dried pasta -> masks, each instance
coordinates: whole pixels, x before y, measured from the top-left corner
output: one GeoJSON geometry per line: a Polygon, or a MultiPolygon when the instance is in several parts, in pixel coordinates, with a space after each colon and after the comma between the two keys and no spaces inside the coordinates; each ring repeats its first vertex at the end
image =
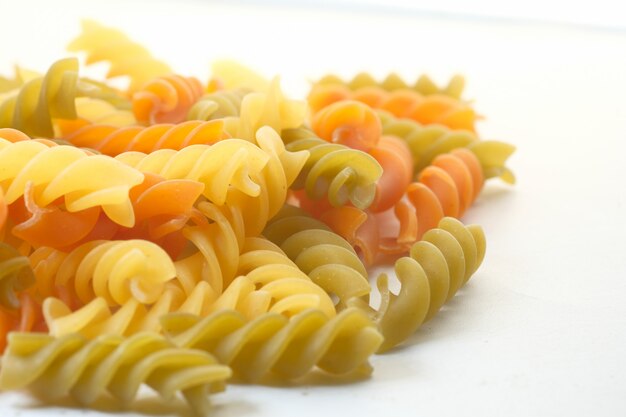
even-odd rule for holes
{"type": "Polygon", "coordinates": [[[167,64],[153,57],[147,49],[131,40],[122,32],[116,29],[106,27],[92,20],[83,20],[81,34],[68,45],[68,50],[75,52],[81,51],[86,53],[86,63],[91,64],[104,61],[111,63],[107,76],[108,78],[123,76],[127,76],[131,79],[130,90],[134,91],[140,88],[152,79],[170,74],[171,70],[167,64]]]}
{"type": "Polygon", "coordinates": [[[284,130],[281,136],[286,144],[286,149],[292,151],[306,150],[310,152],[310,156],[292,187],[294,190],[305,189],[309,199],[317,200],[326,197],[332,206],[341,206],[349,202],[358,208],[367,208],[375,198],[376,182],[383,173],[379,163],[373,157],[366,153],[337,143],[330,143],[318,137],[311,131],[305,128],[284,130]]]}
{"type": "Polygon", "coordinates": [[[477,114],[468,104],[448,96],[437,94],[424,96],[412,90],[397,90],[389,92],[379,87],[366,87],[353,91],[342,85],[315,85],[310,93],[308,98],[311,109],[315,114],[331,104],[344,100],[354,100],[362,102],[375,109],[385,110],[400,118],[408,118],[424,124],[441,124],[453,129],[461,129],[475,131],[475,122],[478,118],[477,114]]]}
{"type": "Polygon", "coordinates": [[[60,60],[54,63],[43,77],[36,77],[27,82],[16,90],[14,94],[4,98],[0,103],[0,127],[11,127],[20,130],[29,135],[52,137],[54,134],[52,122],[53,118],[75,119],[77,115],[74,101],[78,93],[78,60],[71,58],[60,60]]]}
{"type": "Polygon", "coordinates": [[[33,187],[34,200],[41,208],[63,197],[66,210],[72,212],[100,206],[110,219],[121,225],[130,226],[134,225],[134,215],[128,195],[130,188],[142,182],[144,178],[142,173],[112,158],[101,155],[89,155],[85,151],[69,146],[50,146],[38,141],[21,141],[13,143],[0,138],[0,164],[4,168],[0,174],[0,186],[4,189],[6,202],[11,203],[24,195],[29,187],[33,187]],[[90,174],[95,171],[106,172],[107,176],[95,176],[90,174]]]}
{"type": "Polygon", "coordinates": [[[133,112],[137,120],[140,124],[149,125],[161,123],[178,123],[185,120],[187,113],[191,107],[202,96],[204,89],[200,81],[194,77],[185,77],[178,75],[169,75],[160,77],[150,81],[133,94],[132,103],[133,112]]]}
{"type": "Polygon", "coordinates": [[[29,259],[21,254],[14,248],[6,243],[0,242],[0,305],[9,309],[15,309],[19,307],[19,300],[16,294],[28,288],[35,283],[34,275],[29,263],[29,259]]]}
{"type": "Polygon", "coordinates": [[[419,172],[431,163],[436,156],[460,147],[465,147],[472,151],[480,161],[485,179],[497,177],[510,184],[515,183],[515,177],[511,170],[505,166],[506,161],[515,150],[514,146],[504,142],[489,140],[479,140],[475,134],[469,131],[453,130],[441,125],[424,125],[409,119],[399,119],[387,112],[379,111],[378,113],[382,123],[384,134],[394,135],[405,140],[413,156],[415,172],[419,172]]]}
{"type": "Polygon", "coordinates": [[[230,186],[250,196],[258,196],[261,191],[260,185],[252,180],[251,176],[260,171],[267,164],[269,156],[260,148],[250,142],[238,139],[230,139],[218,142],[213,145],[190,145],[179,151],[163,149],[147,154],[134,151],[120,154],[115,159],[140,171],[157,174],[167,179],[189,179],[200,182],[205,185],[204,195],[211,201],[217,204],[224,204],[230,186]]]}
{"type": "Polygon", "coordinates": [[[109,305],[120,305],[132,298],[145,303],[152,303],[161,295],[167,282],[175,278],[176,272],[174,264],[165,251],[157,245],[148,241],[135,240],[125,241],[91,241],[77,248],[65,256],[62,262],[58,263],[58,269],[55,274],[48,270],[43,269],[48,279],[54,278],[54,283],[72,289],[82,303],[86,303],[98,296],[104,298],[109,305]]]}
{"type": "Polygon", "coordinates": [[[205,121],[230,117],[239,117],[241,112],[241,106],[244,97],[253,91],[246,89],[234,89],[232,90],[223,90],[204,95],[191,106],[187,115],[187,120],[203,120],[205,121]]]}
{"type": "Polygon", "coordinates": [[[331,319],[319,310],[312,309],[304,311],[289,318],[275,313],[268,313],[248,322],[241,314],[229,310],[221,311],[204,318],[192,315],[176,314],[164,316],[162,322],[164,329],[173,342],[179,346],[204,350],[212,354],[222,363],[229,365],[238,376],[256,382],[270,373],[286,379],[293,379],[304,376],[316,366],[331,374],[345,374],[355,372],[368,374],[372,371],[367,359],[380,347],[383,338],[367,316],[357,309],[346,309],[331,319]]]}
{"type": "Polygon", "coordinates": [[[371,74],[363,72],[356,75],[350,80],[344,81],[335,75],[326,75],[315,83],[319,85],[337,84],[344,85],[352,90],[356,90],[365,87],[380,87],[388,91],[411,89],[423,95],[441,94],[460,99],[465,85],[465,80],[463,76],[459,75],[453,76],[444,87],[439,87],[426,75],[421,75],[413,84],[409,84],[395,73],[390,73],[380,82],[375,79],[371,74]]]}
{"type": "Polygon", "coordinates": [[[377,324],[385,339],[381,346],[380,351],[388,350],[407,339],[423,322],[429,319],[470,279],[482,262],[485,254],[486,244],[484,233],[478,225],[465,226],[457,220],[447,217],[440,221],[438,227],[427,232],[422,239],[411,247],[410,256],[401,258],[395,263],[395,272],[402,285],[398,296],[389,291],[387,275],[383,274],[378,279],[377,286],[381,294],[381,305],[377,310],[370,307],[367,300],[355,298],[348,302],[350,306],[360,308],[367,312],[377,324]]]}
{"type": "Polygon", "coordinates": [[[64,138],[70,143],[76,146],[93,149],[110,156],[116,156],[122,153],[133,151],[148,153],[163,149],[181,150],[186,147],[199,144],[208,145],[213,144],[231,136],[224,130],[224,122],[219,119],[205,122],[197,121],[189,121],[184,123],[172,124],[165,123],[152,125],[147,127],[134,125],[121,127],[113,125],[101,124],[88,124],[67,134],[64,138]]]}
{"type": "Polygon", "coordinates": [[[370,289],[367,272],[355,251],[349,243],[331,231],[324,223],[311,217],[304,212],[292,206],[285,206],[263,232],[267,238],[281,247],[290,259],[318,285],[324,289],[327,293],[336,295],[344,306],[350,298],[365,296],[369,293],[370,289]]]}
{"type": "Polygon", "coordinates": [[[43,334],[29,333],[14,333],[9,336],[9,343],[0,368],[0,389],[7,390],[29,388],[49,398],[60,398],[70,395],[82,404],[91,404],[105,393],[109,393],[122,403],[128,404],[136,395],[141,384],[147,384],[165,400],[172,400],[179,390],[193,410],[200,415],[207,415],[209,408],[208,393],[224,390],[224,381],[232,375],[229,368],[218,363],[214,357],[203,351],[176,347],[162,337],[151,333],[139,333],[125,339],[117,336],[105,335],[91,341],[75,334],[57,338],[43,334]]]}

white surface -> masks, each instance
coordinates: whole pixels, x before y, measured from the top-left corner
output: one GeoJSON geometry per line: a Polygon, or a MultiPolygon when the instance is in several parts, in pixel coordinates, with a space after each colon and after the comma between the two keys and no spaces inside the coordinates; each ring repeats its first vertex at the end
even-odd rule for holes
{"type": "MultiPolygon", "coordinates": [[[[220,8],[197,2],[175,7],[161,2],[147,10],[135,2],[132,7],[113,2],[107,7],[56,2],[44,3],[33,17],[33,4],[0,1],[2,11],[0,69],[6,73],[14,62],[42,69],[63,54],[63,46],[79,31],[79,17],[96,17],[104,23],[120,27],[152,49],[155,55],[173,63],[177,71],[206,77],[210,60],[226,56],[238,58],[269,75],[279,71],[293,96],[307,91],[302,81],[333,70],[347,76],[364,69],[381,75],[393,69],[410,78],[427,71],[441,81],[456,71],[466,74],[469,83],[466,96],[475,98],[476,108],[488,118],[478,126],[484,138],[499,138],[516,144],[519,149],[510,162],[520,181],[513,189],[492,181],[464,220],[482,224],[488,237],[488,254],[482,267],[466,288],[404,347],[386,355],[373,357],[375,372],[371,380],[349,385],[318,386],[309,381],[295,387],[230,386],[226,393],[214,396],[214,417],[353,416],[448,416],[469,415],[496,416],[626,416],[626,283],[625,236],[626,121],[626,35],[544,25],[506,25],[396,17],[375,18],[350,14],[329,15],[307,11],[303,16],[275,10],[220,8]]],[[[0,416],[95,415],[99,412],[41,407],[24,394],[0,393],[0,416]]],[[[172,408],[143,404],[138,409],[168,415],[172,408]]]]}

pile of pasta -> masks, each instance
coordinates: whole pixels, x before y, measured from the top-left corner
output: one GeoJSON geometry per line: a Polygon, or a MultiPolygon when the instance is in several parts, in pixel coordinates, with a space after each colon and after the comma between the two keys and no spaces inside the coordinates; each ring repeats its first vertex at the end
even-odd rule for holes
{"type": "Polygon", "coordinates": [[[496,177],[513,184],[514,176],[505,164],[515,147],[503,142],[480,139],[474,126],[478,116],[470,103],[462,98],[463,78],[455,76],[446,87],[439,87],[424,75],[411,85],[393,74],[381,82],[364,73],[348,81],[329,75],[314,83],[307,100],[294,100],[283,94],[278,79],[268,80],[233,62],[217,62],[208,81],[172,73],[170,67],[119,31],[88,20],[67,49],[79,55],[54,62],[44,74],[18,68],[13,76],[0,79],[0,306],[0,390],[28,388],[47,400],[70,396],[86,407],[105,394],[128,405],[145,383],[166,400],[180,396],[201,416],[209,412],[208,394],[224,389],[227,380],[263,383],[272,377],[292,381],[315,372],[361,378],[372,373],[369,357],[403,343],[471,278],[483,261],[486,243],[482,228],[459,221],[479,195],[485,181],[496,177]],[[387,274],[378,276],[373,290],[368,267],[392,264],[401,287],[392,293],[387,274]],[[102,62],[110,64],[105,80],[93,80],[80,75],[81,66],[102,62]],[[369,302],[375,290],[381,303],[369,302]],[[120,89],[119,77],[129,82],[120,89]]]}

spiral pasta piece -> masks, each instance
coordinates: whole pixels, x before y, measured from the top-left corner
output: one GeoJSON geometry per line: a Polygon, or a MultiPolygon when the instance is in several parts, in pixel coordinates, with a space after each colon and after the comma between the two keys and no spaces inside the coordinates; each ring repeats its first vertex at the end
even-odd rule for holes
{"type": "Polygon", "coordinates": [[[144,178],[142,173],[112,158],[101,155],[89,155],[82,150],[68,146],[52,146],[36,141],[21,141],[12,143],[0,138],[0,163],[3,167],[0,177],[0,185],[5,191],[6,203],[11,203],[23,196],[29,183],[34,186],[34,201],[43,208],[63,196],[66,211],[73,212],[95,207],[101,207],[110,219],[123,226],[132,226],[134,222],[134,215],[128,195],[130,188],[142,182],[144,178]],[[92,175],[94,171],[106,172],[108,175],[92,175]]]}
{"type": "Polygon", "coordinates": [[[279,135],[268,126],[264,126],[256,132],[256,140],[260,147],[269,157],[269,161],[262,171],[254,176],[254,181],[260,185],[260,192],[258,196],[247,195],[237,190],[233,190],[229,193],[226,204],[240,216],[246,236],[252,237],[260,235],[268,221],[278,213],[287,199],[287,193],[290,186],[298,176],[307,159],[309,154],[307,150],[297,151],[290,151],[286,149],[279,135]]]}
{"type": "Polygon", "coordinates": [[[224,122],[220,120],[214,120],[206,122],[191,121],[175,124],[156,124],[148,127],[134,126],[117,127],[113,125],[99,124],[86,125],[64,137],[67,141],[76,146],[94,149],[106,155],[115,156],[125,152],[134,151],[148,153],[163,149],[181,150],[186,147],[193,145],[210,145],[230,137],[224,129],[224,122]]]}
{"type": "Polygon", "coordinates": [[[140,171],[152,173],[160,175],[167,179],[188,179],[200,182],[205,185],[204,195],[211,201],[219,205],[224,205],[230,187],[238,190],[247,195],[258,196],[261,192],[261,186],[251,179],[266,166],[269,158],[268,154],[255,145],[247,141],[238,139],[227,139],[211,145],[190,145],[178,151],[167,149],[158,150],[149,154],[138,152],[125,152],[114,158],[140,171]]]}
{"type": "Polygon", "coordinates": [[[202,96],[204,89],[200,81],[194,77],[185,77],[178,75],[166,75],[150,81],[139,90],[133,94],[132,103],[133,112],[139,123],[149,125],[161,123],[178,123],[184,121],[188,112],[192,105],[202,96]]]}
{"type": "Polygon", "coordinates": [[[157,245],[149,241],[135,240],[127,241],[93,241],[82,245],[67,255],[59,265],[55,275],[55,284],[73,289],[81,303],[87,303],[97,296],[103,297],[109,305],[120,305],[132,298],[144,303],[153,303],[164,291],[165,283],[177,276],[174,264],[165,251],[157,245]]]}
{"type": "Polygon", "coordinates": [[[43,318],[41,305],[28,291],[24,291],[17,296],[18,302],[18,307],[14,309],[6,309],[0,305],[0,355],[4,352],[7,342],[7,337],[10,332],[20,331],[21,332],[46,332],[47,328],[43,318]]]}
{"type": "Polygon", "coordinates": [[[377,324],[385,339],[379,351],[386,351],[403,342],[426,321],[433,317],[445,302],[452,298],[476,271],[482,262],[485,254],[486,242],[482,228],[475,225],[465,226],[458,220],[447,217],[440,221],[438,227],[425,233],[422,239],[411,247],[410,256],[401,258],[395,263],[395,272],[401,284],[399,295],[392,294],[389,290],[387,276],[383,273],[378,279],[377,285],[381,295],[381,306],[374,310],[365,299],[352,299],[348,304],[353,307],[361,308],[368,313],[377,324]]]}
{"type": "MultiPolygon", "coordinates": [[[[257,238],[247,238],[239,259],[238,276],[244,276],[256,287],[255,299],[247,304],[243,303],[243,309],[237,309],[250,319],[266,312],[274,312],[289,316],[293,315],[310,308],[318,309],[331,318],[335,313],[334,303],[323,289],[315,283],[277,246],[265,239],[257,238]]],[[[228,287],[225,292],[229,291],[228,287]]]]}
{"type": "Polygon", "coordinates": [[[389,92],[379,87],[364,87],[356,91],[352,91],[341,85],[328,85],[314,86],[309,95],[309,103],[312,110],[315,114],[321,111],[326,107],[343,100],[355,100],[366,104],[372,108],[388,111],[397,117],[411,119],[423,124],[441,124],[453,129],[462,129],[475,132],[474,123],[478,117],[475,112],[468,104],[448,96],[437,94],[424,96],[412,90],[396,90],[389,92]]]}
{"type": "Polygon", "coordinates": [[[273,79],[266,92],[254,92],[245,95],[242,100],[239,118],[232,125],[230,133],[233,137],[254,141],[258,130],[265,126],[269,127],[280,134],[284,129],[297,128],[303,124],[306,116],[306,102],[299,100],[292,100],[285,97],[281,90],[278,77],[273,79]]]}
{"type": "Polygon", "coordinates": [[[227,310],[202,318],[193,315],[171,314],[163,317],[162,324],[172,341],[178,346],[198,348],[213,354],[221,363],[228,364],[235,373],[248,380],[256,381],[271,373],[286,379],[294,379],[305,375],[316,367],[332,374],[345,374],[355,372],[368,374],[372,371],[367,359],[380,347],[382,337],[368,317],[358,309],[346,309],[331,319],[319,310],[310,309],[289,318],[273,313],[268,313],[248,322],[240,313],[227,310]]]}
{"type": "Polygon", "coordinates": [[[176,347],[159,335],[150,333],[140,333],[125,339],[117,336],[106,335],[90,341],[77,334],[56,338],[46,335],[30,333],[14,333],[9,336],[8,348],[3,358],[0,373],[0,389],[7,390],[30,388],[51,399],[63,397],[70,395],[82,404],[89,405],[106,392],[121,402],[127,404],[135,397],[140,386],[145,383],[157,392],[165,400],[172,400],[179,390],[193,410],[200,415],[205,415],[209,412],[208,393],[223,390],[225,386],[224,381],[230,377],[232,371],[226,366],[219,364],[213,356],[202,351],[176,347]]]}
{"type": "Polygon", "coordinates": [[[35,283],[34,275],[30,265],[28,257],[22,255],[13,247],[3,242],[0,242],[0,305],[9,309],[15,309],[19,307],[19,301],[16,293],[25,290],[35,283]]]}
{"type": "Polygon", "coordinates": [[[286,144],[286,149],[290,151],[306,150],[310,152],[310,156],[292,187],[296,190],[304,188],[309,198],[316,200],[326,197],[332,206],[344,206],[348,201],[358,208],[367,208],[375,198],[376,183],[383,173],[381,166],[373,157],[366,153],[337,143],[330,143],[316,136],[312,131],[302,128],[285,130],[281,135],[286,144]]]}
{"type": "Polygon", "coordinates": [[[328,293],[336,295],[343,306],[350,298],[365,296],[370,292],[367,272],[355,251],[349,243],[334,233],[324,223],[309,216],[301,210],[295,207],[286,205],[281,212],[269,224],[263,233],[268,239],[278,245],[294,263],[318,285],[328,293]]]}
{"type": "Polygon", "coordinates": [[[75,52],[81,51],[86,53],[86,63],[91,64],[104,61],[110,62],[110,68],[106,77],[111,78],[121,76],[127,76],[131,79],[130,88],[131,92],[137,90],[151,80],[172,73],[170,67],[165,63],[153,57],[147,49],[131,40],[122,32],[116,29],[106,27],[92,20],[83,20],[81,34],[69,44],[67,50],[75,52]]]}
{"type": "Polygon", "coordinates": [[[366,105],[360,102],[351,100],[344,100],[330,104],[316,113],[312,121],[312,129],[322,138],[328,141],[343,144],[352,148],[362,150],[367,152],[376,146],[380,138],[382,131],[382,127],[379,119],[375,112],[366,105]]]}
{"type": "Polygon", "coordinates": [[[464,76],[458,75],[453,76],[448,82],[445,87],[440,87],[435,84],[431,78],[426,75],[420,75],[416,81],[412,84],[408,83],[395,73],[388,74],[382,81],[378,81],[369,73],[362,72],[354,76],[351,80],[345,81],[335,75],[330,74],[323,77],[314,84],[319,85],[343,85],[352,90],[357,90],[366,87],[379,87],[389,91],[411,89],[423,95],[440,94],[446,95],[460,100],[465,84],[464,76]]]}
{"type": "Polygon", "coordinates": [[[253,91],[246,89],[234,89],[232,90],[223,90],[204,95],[191,106],[187,115],[187,120],[201,120],[205,121],[230,117],[236,117],[240,116],[241,109],[243,98],[253,91]]]}
{"type": "Polygon", "coordinates": [[[464,147],[472,151],[480,162],[485,179],[497,177],[510,184],[515,183],[515,177],[511,170],[505,166],[506,161],[515,150],[514,146],[501,141],[481,140],[472,132],[460,130],[452,130],[442,125],[424,125],[409,119],[400,119],[384,111],[379,111],[378,114],[381,120],[384,134],[394,135],[405,140],[413,156],[415,172],[419,172],[431,163],[436,156],[451,151],[456,148],[464,147]]]}
{"type": "Polygon", "coordinates": [[[54,137],[52,118],[76,119],[75,99],[78,93],[78,61],[74,58],[67,58],[55,62],[43,77],[37,77],[30,80],[20,87],[15,94],[11,95],[0,102],[0,127],[12,127],[32,136],[54,137]]]}

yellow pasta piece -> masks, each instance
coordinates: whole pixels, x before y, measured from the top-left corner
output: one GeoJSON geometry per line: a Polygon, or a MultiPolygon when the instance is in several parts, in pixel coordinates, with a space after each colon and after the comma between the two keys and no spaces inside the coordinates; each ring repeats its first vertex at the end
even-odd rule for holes
{"type": "Polygon", "coordinates": [[[14,202],[25,193],[28,186],[34,187],[34,200],[36,204],[43,207],[62,197],[69,212],[100,206],[110,219],[123,226],[130,227],[134,226],[134,213],[128,195],[130,188],[141,183],[144,179],[144,174],[112,158],[101,155],[88,155],[85,151],[69,146],[50,146],[38,141],[22,141],[13,143],[0,138],[0,164],[3,168],[0,174],[0,185],[5,191],[5,198],[8,203],[14,202]],[[93,175],[94,172],[106,172],[106,175],[93,175]]]}
{"type": "Polygon", "coordinates": [[[87,54],[86,64],[91,64],[104,61],[110,62],[110,68],[106,77],[111,78],[121,76],[127,76],[131,79],[130,88],[131,92],[141,88],[145,83],[157,77],[169,74],[173,72],[167,64],[153,57],[147,49],[131,40],[122,32],[116,29],[106,27],[92,20],[83,20],[81,34],[68,45],[68,50],[75,52],[81,51],[87,54]]]}
{"type": "MultiPolygon", "coordinates": [[[[132,298],[144,303],[152,303],[160,296],[164,289],[165,284],[176,276],[175,265],[162,248],[152,242],[141,240],[128,240],[126,241],[91,241],[78,247],[56,264],[58,268],[53,272],[51,264],[46,265],[45,271],[46,277],[40,280],[54,278],[54,284],[74,290],[77,296],[83,303],[87,303],[97,296],[103,297],[109,305],[120,305],[132,298]]],[[[42,270],[35,265],[35,270],[42,270]]]]}
{"type": "Polygon", "coordinates": [[[231,376],[230,368],[218,363],[213,356],[203,351],[176,347],[159,335],[151,333],[140,333],[126,339],[116,336],[106,335],[90,341],[77,334],[56,338],[44,334],[28,333],[11,333],[9,337],[9,343],[0,368],[0,389],[7,390],[29,388],[50,399],[61,398],[70,395],[84,405],[89,405],[107,392],[123,404],[127,404],[134,399],[140,386],[146,383],[166,401],[171,401],[179,390],[194,411],[200,415],[207,415],[209,410],[208,393],[224,390],[224,381],[231,376]]]}
{"type": "Polygon", "coordinates": [[[268,155],[261,149],[250,142],[238,139],[227,139],[212,145],[191,145],[179,151],[164,149],[147,154],[139,152],[125,152],[115,157],[115,159],[135,168],[140,171],[157,174],[167,179],[189,179],[200,182],[205,185],[204,195],[211,201],[219,205],[224,204],[228,192],[231,186],[247,195],[258,196],[262,187],[251,179],[254,174],[262,170],[268,161],[268,155]]]}
{"type": "Polygon", "coordinates": [[[372,371],[367,359],[380,347],[383,338],[367,315],[357,309],[346,309],[331,319],[319,310],[312,309],[304,311],[290,318],[274,313],[267,313],[251,321],[246,320],[241,314],[230,310],[221,311],[204,318],[192,315],[176,314],[163,316],[162,323],[166,333],[177,346],[201,349],[213,354],[221,363],[228,364],[236,374],[248,380],[256,381],[271,373],[286,379],[293,379],[304,376],[316,366],[330,374],[345,374],[355,372],[368,374],[372,371]]]}

